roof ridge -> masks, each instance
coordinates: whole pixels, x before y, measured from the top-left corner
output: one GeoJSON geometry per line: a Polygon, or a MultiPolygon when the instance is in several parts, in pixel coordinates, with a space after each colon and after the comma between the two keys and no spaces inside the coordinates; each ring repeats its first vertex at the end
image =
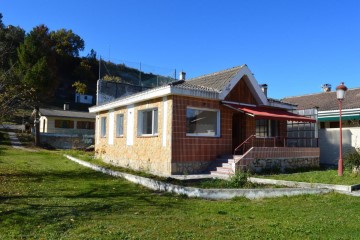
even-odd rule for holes
{"type": "Polygon", "coordinates": [[[39,110],[41,109],[46,110],[55,111],[70,112],[75,112],[84,113],[88,113],[88,111],[73,110],[69,109],[70,110],[65,110],[60,108],[58,109],[44,108],[40,107],[39,110]]]}
{"type": "MultiPolygon", "coordinates": [[[[283,99],[293,98],[302,97],[310,96],[315,95],[327,94],[332,93],[336,93],[336,91],[332,91],[328,92],[323,92],[313,93],[305,94],[301,95],[293,96],[284,97],[283,99]]],[[[357,90],[360,90],[360,87],[355,87],[357,88],[348,88],[347,92],[348,91],[357,90]]]]}
{"type": "Polygon", "coordinates": [[[237,68],[241,69],[242,68],[245,66],[246,66],[246,64],[242,64],[244,65],[237,66],[223,70],[222,70],[208,74],[203,75],[196,77],[190,79],[185,82],[191,82],[189,81],[195,80],[199,78],[201,78],[211,76],[218,74],[227,72],[233,70],[237,68]]]}

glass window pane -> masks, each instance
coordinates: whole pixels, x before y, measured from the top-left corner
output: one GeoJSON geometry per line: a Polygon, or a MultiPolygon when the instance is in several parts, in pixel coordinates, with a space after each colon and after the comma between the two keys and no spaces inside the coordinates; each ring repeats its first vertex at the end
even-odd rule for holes
{"type": "Polygon", "coordinates": [[[158,132],[158,110],[156,109],[151,109],[153,110],[149,110],[139,111],[139,115],[138,126],[139,131],[138,131],[140,135],[151,134],[157,134],[158,132]]]}
{"type": "Polygon", "coordinates": [[[191,134],[195,134],[209,136],[217,136],[219,133],[219,129],[217,129],[218,123],[218,111],[213,111],[197,109],[188,108],[186,114],[186,125],[187,133],[191,134]]]}
{"type": "Polygon", "coordinates": [[[123,135],[123,118],[124,120],[123,114],[119,114],[117,115],[116,124],[116,136],[118,137],[123,135]]]}
{"type": "Polygon", "coordinates": [[[158,113],[157,109],[155,109],[153,110],[154,122],[154,129],[153,134],[157,134],[158,132],[158,113]]]}
{"type": "Polygon", "coordinates": [[[101,137],[105,137],[106,135],[106,117],[102,117],[101,120],[101,137]]]}

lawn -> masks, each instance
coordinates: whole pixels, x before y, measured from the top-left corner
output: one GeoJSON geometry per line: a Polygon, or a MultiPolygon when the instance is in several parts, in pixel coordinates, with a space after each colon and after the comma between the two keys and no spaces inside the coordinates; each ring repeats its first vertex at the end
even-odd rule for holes
{"type": "Polygon", "coordinates": [[[344,170],[343,176],[339,178],[337,170],[331,169],[326,169],[322,170],[310,171],[296,173],[286,174],[261,175],[256,176],[254,177],[273,179],[279,180],[294,181],[300,182],[317,183],[337,184],[340,185],[351,185],[360,184],[360,175],[352,174],[350,170],[344,170]]]}
{"type": "Polygon", "coordinates": [[[242,198],[225,201],[213,201],[187,198],[180,196],[150,191],[140,186],[90,170],[68,160],[60,154],[49,151],[31,152],[11,149],[4,141],[0,148],[0,239],[256,239],[358,239],[360,235],[360,198],[335,193],[322,195],[308,195],[256,200],[249,200],[242,198]]]}

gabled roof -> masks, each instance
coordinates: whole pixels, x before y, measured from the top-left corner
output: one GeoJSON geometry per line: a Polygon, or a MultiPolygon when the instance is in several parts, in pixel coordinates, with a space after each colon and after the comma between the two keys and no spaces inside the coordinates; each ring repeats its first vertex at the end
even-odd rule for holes
{"type": "Polygon", "coordinates": [[[66,110],[58,110],[41,108],[39,110],[40,116],[51,117],[73,118],[75,118],[90,119],[95,120],[95,114],[94,114],[87,112],[72,111],[66,110]]]}
{"type": "MultiPolygon", "coordinates": [[[[318,108],[318,111],[339,110],[339,103],[336,97],[336,91],[330,92],[325,92],[314,94],[305,95],[292,97],[287,97],[281,100],[284,102],[292,104],[297,105],[297,109],[301,109],[318,108]]],[[[355,88],[353,89],[348,89],[346,93],[344,101],[342,103],[342,109],[351,109],[360,108],[360,88],[355,88]]]]}
{"type": "Polygon", "coordinates": [[[213,91],[221,92],[230,82],[242,68],[246,66],[247,65],[241,65],[243,66],[239,66],[228,69],[213,73],[194,78],[187,81],[186,80],[186,84],[198,86],[201,86],[209,89],[213,89],[213,91]]]}
{"type": "Polygon", "coordinates": [[[145,91],[137,93],[113,100],[113,101],[89,108],[89,111],[94,113],[132,104],[155,98],[164,97],[170,95],[181,95],[209,99],[220,100],[224,100],[225,98],[237,83],[244,77],[249,89],[259,105],[268,105],[270,104],[247,65],[244,65],[236,67],[205,75],[184,81],[179,81],[171,83],[168,85],[155,88],[145,91]]]}

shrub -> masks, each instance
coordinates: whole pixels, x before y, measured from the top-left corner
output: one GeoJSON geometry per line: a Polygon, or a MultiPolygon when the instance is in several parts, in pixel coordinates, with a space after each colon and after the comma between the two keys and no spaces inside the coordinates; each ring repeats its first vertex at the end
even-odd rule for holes
{"type": "Polygon", "coordinates": [[[345,167],[351,170],[355,168],[359,168],[360,166],[360,158],[359,149],[356,149],[356,151],[352,151],[346,154],[344,158],[344,163],[345,167]]]}
{"type": "Polygon", "coordinates": [[[228,187],[235,188],[240,188],[245,186],[248,182],[248,178],[249,174],[247,172],[239,171],[240,172],[236,172],[236,174],[231,177],[227,183],[228,187]]]}

